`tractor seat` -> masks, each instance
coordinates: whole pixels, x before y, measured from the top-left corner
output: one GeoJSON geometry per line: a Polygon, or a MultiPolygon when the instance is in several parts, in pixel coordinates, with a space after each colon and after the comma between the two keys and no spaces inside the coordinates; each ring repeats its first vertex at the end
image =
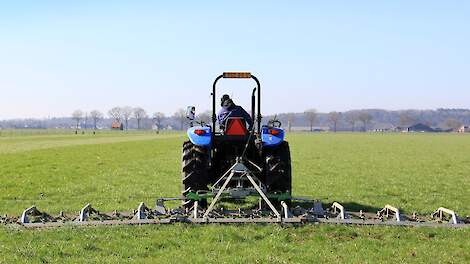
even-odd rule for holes
{"type": "Polygon", "coordinates": [[[237,117],[228,117],[225,123],[225,135],[234,136],[244,136],[248,135],[248,131],[246,127],[246,123],[244,119],[245,118],[237,117]]]}

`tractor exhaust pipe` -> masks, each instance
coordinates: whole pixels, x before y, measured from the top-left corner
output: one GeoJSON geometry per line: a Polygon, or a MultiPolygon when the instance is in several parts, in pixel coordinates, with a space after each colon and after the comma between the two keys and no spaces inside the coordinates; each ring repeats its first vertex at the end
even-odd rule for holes
{"type": "Polygon", "coordinates": [[[253,121],[253,125],[256,119],[255,113],[256,97],[255,95],[257,88],[255,87],[252,92],[251,103],[251,116],[253,121]]]}

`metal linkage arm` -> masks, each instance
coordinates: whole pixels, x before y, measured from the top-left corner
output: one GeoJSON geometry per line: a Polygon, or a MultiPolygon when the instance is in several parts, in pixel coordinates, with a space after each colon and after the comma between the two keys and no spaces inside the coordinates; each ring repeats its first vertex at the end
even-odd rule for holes
{"type": "Polygon", "coordinates": [[[239,175],[239,179],[240,178],[246,177],[255,189],[262,199],[269,207],[279,221],[281,221],[281,215],[278,211],[273,205],[268,198],[264,192],[256,182],[253,177],[250,171],[240,160],[236,163],[228,170],[224,174],[217,182],[216,185],[223,181],[223,185],[218,191],[216,195],[213,199],[207,210],[203,213],[203,219],[207,221],[209,216],[215,205],[219,200],[222,194],[226,189],[228,185],[232,180],[235,174],[239,175]]]}

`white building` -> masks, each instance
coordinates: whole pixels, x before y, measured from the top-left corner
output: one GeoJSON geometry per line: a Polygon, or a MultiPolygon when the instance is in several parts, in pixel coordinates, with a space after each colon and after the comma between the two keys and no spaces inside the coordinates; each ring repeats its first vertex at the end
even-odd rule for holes
{"type": "Polygon", "coordinates": [[[457,132],[462,133],[470,132],[470,127],[468,126],[461,126],[458,130],[457,132]]]}

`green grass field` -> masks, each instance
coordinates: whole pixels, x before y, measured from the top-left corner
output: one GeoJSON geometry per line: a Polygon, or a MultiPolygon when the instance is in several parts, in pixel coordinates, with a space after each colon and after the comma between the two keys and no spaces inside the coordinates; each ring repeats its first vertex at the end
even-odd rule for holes
{"type": "MultiPolygon", "coordinates": [[[[313,225],[303,226],[253,225],[228,226],[224,225],[198,226],[179,224],[172,226],[109,227],[67,228],[40,230],[30,230],[9,226],[0,226],[0,263],[29,262],[37,263],[58,262],[119,262],[136,261],[156,263],[197,263],[201,262],[234,263],[308,263],[312,262],[365,263],[403,262],[430,263],[470,263],[470,230],[456,230],[433,228],[369,227],[313,225]]],[[[0,215],[19,215],[23,209],[34,204],[40,209],[51,213],[76,212],[88,202],[101,211],[131,211],[142,201],[152,205],[156,197],[178,195],[180,176],[180,147],[184,139],[182,134],[122,133],[109,133],[94,135],[76,135],[60,133],[30,134],[4,133],[0,137],[0,215]]],[[[307,196],[321,199],[326,202],[339,201],[351,209],[368,209],[373,211],[387,203],[398,206],[407,213],[414,212],[428,214],[440,206],[450,207],[462,215],[470,215],[470,136],[451,134],[294,134],[289,136],[293,163],[293,196],[307,196]]]]}

